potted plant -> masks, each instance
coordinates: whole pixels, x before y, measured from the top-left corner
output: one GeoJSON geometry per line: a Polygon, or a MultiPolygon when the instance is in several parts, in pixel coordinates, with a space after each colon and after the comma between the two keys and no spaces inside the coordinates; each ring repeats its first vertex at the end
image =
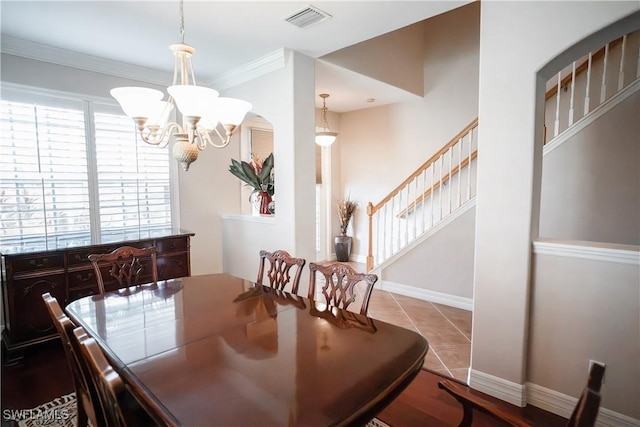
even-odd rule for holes
{"type": "Polygon", "coordinates": [[[341,235],[334,237],[334,244],[336,257],[339,262],[348,262],[350,256],[352,245],[352,237],[347,235],[347,229],[357,207],[357,203],[351,200],[348,196],[346,199],[337,201],[337,209],[340,225],[340,229],[341,235]]]}
{"type": "Polygon", "coordinates": [[[229,171],[248,185],[253,188],[250,200],[257,194],[259,203],[259,213],[268,215],[274,212],[272,197],[275,192],[273,173],[274,160],[272,152],[263,162],[256,158],[249,163],[232,159],[229,171]]]}

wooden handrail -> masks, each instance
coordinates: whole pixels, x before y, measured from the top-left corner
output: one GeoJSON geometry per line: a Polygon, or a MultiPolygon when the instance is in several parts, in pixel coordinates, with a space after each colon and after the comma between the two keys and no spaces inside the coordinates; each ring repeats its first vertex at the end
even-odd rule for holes
{"type": "MultiPolygon", "coordinates": [[[[576,67],[575,73],[576,77],[583,72],[587,70],[588,66],[588,59],[576,67]]],[[[558,86],[559,85],[555,85],[545,93],[545,101],[549,100],[552,97],[557,94],[558,86]]],[[[560,86],[562,87],[566,86],[572,82],[573,78],[573,73],[571,73],[561,80],[560,86]]],[[[603,56],[605,51],[605,47],[602,47],[593,54],[592,55],[592,61],[598,59],[603,56]]],[[[622,42],[623,38],[622,37],[609,42],[609,48],[613,47],[622,42]]]]}
{"type": "Polygon", "coordinates": [[[390,200],[410,182],[418,176],[443,154],[452,146],[458,142],[462,137],[469,133],[472,129],[478,125],[478,118],[476,118],[437,152],[418,168],[406,179],[377,204],[372,206],[370,214],[371,216],[376,212],[386,203],[390,200]]]}

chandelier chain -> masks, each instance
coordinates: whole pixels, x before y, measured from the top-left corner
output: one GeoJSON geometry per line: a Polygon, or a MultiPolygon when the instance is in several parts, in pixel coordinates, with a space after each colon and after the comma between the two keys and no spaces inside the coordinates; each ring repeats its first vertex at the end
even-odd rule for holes
{"type": "Polygon", "coordinates": [[[180,31],[181,43],[184,44],[184,15],[183,0],[180,0],[179,4],[180,20],[180,31]]]}

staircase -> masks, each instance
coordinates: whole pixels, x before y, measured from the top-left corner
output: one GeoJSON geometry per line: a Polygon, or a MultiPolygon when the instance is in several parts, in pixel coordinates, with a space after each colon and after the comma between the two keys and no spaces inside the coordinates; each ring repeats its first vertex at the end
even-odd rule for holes
{"type": "MultiPolygon", "coordinates": [[[[475,119],[378,203],[369,202],[367,207],[369,240],[366,263],[367,271],[380,270],[424,240],[436,231],[475,205],[476,188],[477,144],[478,119],[475,119]]],[[[547,82],[545,117],[544,150],[545,155],[573,134],[590,123],[640,88],[640,31],[636,31],[609,43],[566,66],[547,82]]]]}

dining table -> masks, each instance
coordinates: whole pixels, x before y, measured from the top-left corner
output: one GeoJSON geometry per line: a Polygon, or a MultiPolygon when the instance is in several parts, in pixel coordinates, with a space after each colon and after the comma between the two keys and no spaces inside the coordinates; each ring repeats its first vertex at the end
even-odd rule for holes
{"type": "Polygon", "coordinates": [[[425,338],[416,332],[362,315],[226,274],[207,274],[168,280],[79,299],[68,304],[65,310],[75,324],[84,328],[98,343],[117,373],[143,407],[161,411],[161,424],[188,426],[309,426],[364,425],[393,400],[415,377],[421,368],[429,346],[425,338]]]}

